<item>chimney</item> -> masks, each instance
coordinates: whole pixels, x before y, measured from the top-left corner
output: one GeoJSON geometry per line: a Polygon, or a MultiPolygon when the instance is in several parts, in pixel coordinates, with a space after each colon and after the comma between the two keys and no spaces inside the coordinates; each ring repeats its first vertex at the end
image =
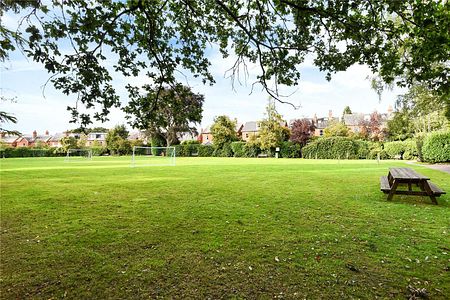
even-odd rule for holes
{"type": "Polygon", "coordinates": [[[317,116],[315,112],[313,119],[315,124],[317,124],[317,116]]]}
{"type": "Polygon", "coordinates": [[[328,115],[329,119],[332,119],[332,110],[329,110],[329,114],[328,115]]]}
{"type": "Polygon", "coordinates": [[[32,137],[35,139],[37,136],[37,132],[35,129],[32,134],[32,137]]]}
{"type": "Polygon", "coordinates": [[[47,129],[45,132],[46,137],[47,136],[49,135],[49,131],[47,129]]]}

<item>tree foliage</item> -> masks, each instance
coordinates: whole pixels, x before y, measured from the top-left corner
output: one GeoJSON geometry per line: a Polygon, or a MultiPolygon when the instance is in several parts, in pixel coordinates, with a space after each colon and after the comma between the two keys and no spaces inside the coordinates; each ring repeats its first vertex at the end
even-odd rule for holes
{"type": "Polygon", "coordinates": [[[327,137],[337,137],[335,136],[345,137],[349,135],[349,129],[341,122],[335,121],[331,121],[329,125],[324,129],[324,136],[327,137]]]}
{"type": "Polygon", "coordinates": [[[178,143],[178,134],[184,132],[196,132],[196,128],[192,125],[200,122],[202,118],[204,96],[200,94],[196,94],[188,87],[178,84],[174,86],[162,89],[154,89],[149,85],[143,86],[146,93],[143,96],[138,88],[130,88],[130,95],[131,99],[125,109],[129,120],[129,124],[138,129],[147,130],[151,137],[160,136],[164,138],[167,146],[178,143]]]}
{"type": "Polygon", "coordinates": [[[280,146],[281,143],[289,138],[289,131],[284,125],[285,122],[280,114],[276,110],[274,102],[270,99],[268,104],[266,107],[266,117],[259,124],[258,138],[261,150],[269,151],[276,147],[280,146]]]}
{"type": "Polygon", "coordinates": [[[290,141],[291,141],[302,146],[306,145],[309,140],[314,134],[315,127],[313,123],[310,120],[306,119],[296,119],[291,125],[291,130],[290,141]]]}
{"type": "Polygon", "coordinates": [[[214,143],[218,148],[222,148],[224,144],[234,142],[232,141],[237,141],[238,138],[236,132],[236,120],[231,120],[228,116],[222,115],[223,116],[218,116],[214,118],[214,122],[210,129],[212,134],[214,143]]]}
{"type": "Polygon", "coordinates": [[[438,130],[445,130],[450,128],[450,123],[446,115],[446,106],[450,107],[450,98],[444,102],[425,86],[418,84],[410,88],[407,93],[399,96],[396,102],[396,109],[392,119],[388,121],[388,132],[390,140],[403,140],[418,134],[427,133],[438,130]]]}
{"type": "Polygon", "coordinates": [[[110,129],[106,137],[107,148],[112,154],[116,154],[120,155],[129,154],[131,150],[131,145],[127,138],[129,133],[125,126],[126,125],[118,125],[111,129],[110,129]]]}
{"type": "MultiPolygon", "coordinates": [[[[388,0],[370,1],[245,0],[239,1],[207,0],[203,1],[171,0],[86,1],[82,0],[54,1],[46,5],[37,0],[28,9],[18,1],[4,1],[0,11],[21,11],[27,15],[22,29],[16,32],[1,25],[3,57],[16,47],[14,40],[24,40],[26,54],[35,61],[42,63],[50,74],[53,85],[66,94],[78,94],[78,106],[70,108],[73,118],[85,125],[91,122],[91,113],[79,111],[82,103],[87,109],[98,108],[92,115],[97,120],[105,121],[111,108],[120,106],[121,102],[112,83],[114,71],[129,78],[143,74],[147,76],[157,94],[166,86],[174,86],[178,83],[177,72],[182,71],[199,78],[205,83],[214,84],[214,78],[210,70],[211,61],[208,57],[211,45],[218,48],[224,58],[234,53],[236,60],[231,66],[231,77],[236,78],[249,62],[259,65],[258,81],[272,96],[279,97],[278,85],[297,85],[300,79],[300,67],[307,55],[314,54],[314,64],[330,78],[333,73],[345,70],[353,64],[366,64],[386,82],[409,86],[416,82],[422,82],[435,91],[444,99],[449,95],[448,77],[450,68],[448,64],[450,37],[449,1],[388,0]],[[268,84],[273,79],[274,87],[268,84]]],[[[137,86],[129,86],[131,95],[137,86]]]]}

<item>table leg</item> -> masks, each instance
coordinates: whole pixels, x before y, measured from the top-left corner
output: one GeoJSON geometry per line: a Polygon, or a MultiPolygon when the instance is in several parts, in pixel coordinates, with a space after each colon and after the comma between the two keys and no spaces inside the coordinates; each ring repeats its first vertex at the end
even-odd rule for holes
{"type": "Polygon", "coordinates": [[[394,181],[388,196],[387,199],[389,201],[391,201],[399,184],[398,181],[394,180],[394,181]]]}
{"type": "Polygon", "coordinates": [[[422,184],[422,185],[424,189],[427,193],[433,203],[437,205],[438,204],[436,199],[427,181],[423,181],[422,184]]]}

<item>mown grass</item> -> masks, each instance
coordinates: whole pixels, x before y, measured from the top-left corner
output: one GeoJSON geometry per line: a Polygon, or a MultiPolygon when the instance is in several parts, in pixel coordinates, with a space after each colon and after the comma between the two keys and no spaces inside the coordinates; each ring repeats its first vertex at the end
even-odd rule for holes
{"type": "MultiPolygon", "coordinates": [[[[177,166],[129,168],[130,159],[109,157],[83,162],[64,162],[62,158],[1,159],[1,297],[5,299],[16,298],[117,298],[310,298],[314,299],[371,298],[403,298],[409,295],[408,287],[425,288],[432,299],[445,299],[450,293],[450,208],[448,194],[438,199],[439,205],[433,205],[426,197],[396,196],[390,203],[379,189],[379,176],[386,175],[389,166],[406,166],[400,162],[346,161],[264,159],[177,158],[177,166]]],[[[450,175],[418,166],[410,166],[429,177],[444,190],[450,193],[450,175]]]]}

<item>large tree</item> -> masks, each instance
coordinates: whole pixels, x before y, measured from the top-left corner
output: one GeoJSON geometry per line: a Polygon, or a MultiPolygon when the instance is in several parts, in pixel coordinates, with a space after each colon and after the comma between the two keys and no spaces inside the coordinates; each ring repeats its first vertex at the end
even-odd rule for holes
{"type": "MultiPolygon", "coordinates": [[[[395,111],[392,119],[388,121],[388,135],[391,140],[402,140],[413,136],[418,133],[424,133],[442,129],[450,129],[450,123],[445,114],[446,103],[441,102],[439,98],[426,86],[421,84],[415,84],[404,94],[399,96],[396,102],[396,111],[395,111]]],[[[445,101],[450,101],[450,98],[445,101]]]]}
{"type": "Polygon", "coordinates": [[[130,125],[136,128],[148,131],[152,138],[163,137],[166,142],[166,146],[172,145],[178,142],[178,134],[186,132],[196,133],[195,124],[201,122],[203,109],[204,96],[193,92],[190,88],[177,83],[175,86],[162,89],[155,89],[149,85],[144,86],[145,94],[141,93],[140,89],[136,88],[130,89],[130,95],[131,99],[125,109],[130,125]]]}
{"type": "Polygon", "coordinates": [[[259,122],[258,138],[260,145],[261,149],[269,151],[276,147],[280,146],[282,141],[288,140],[290,132],[284,125],[285,122],[280,114],[276,110],[275,104],[272,99],[269,99],[269,103],[266,107],[266,116],[263,120],[259,122]]]}
{"type": "Polygon", "coordinates": [[[87,108],[98,108],[92,117],[106,121],[110,108],[122,105],[112,82],[115,71],[130,78],[143,73],[148,76],[154,90],[177,84],[177,72],[184,71],[202,79],[204,83],[214,84],[209,55],[211,47],[217,47],[225,58],[233,53],[237,59],[230,67],[232,76],[237,76],[240,70],[245,70],[248,62],[259,65],[259,74],[256,80],[273,96],[279,99],[278,85],[296,85],[300,78],[300,66],[308,55],[313,54],[314,64],[330,78],[333,73],[345,70],[353,64],[366,64],[387,83],[397,82],[401,85],[410,85],[415,82],[425,83],[444,99],[449,95],[448,79],[450,71],[448,63],[450,39],[449,1],[388,0],[368,1],[343,0],[339,1],[319,0],[315,1],[295,0],[251,0],[235,1],[213,0],[196,1],[188,0],[168,0],[88,1],[82,0],[52,1],[47,6],[38,1],[22,1],[35,3],[29,8],[11,0],[3,1],[0,11],[19,11],[27,17],[19,31],[1,26],[1,53],[4,58],[17,46],[12,40],[25,41],[24,48],[29,57],[43,64],[51,75],[51,81],[56,88],[67,94],[78,94],[78,106],[71,108],[73,118],[86,125],[92,120],[88,112],[80,113],[81,103],[87,108]]]}
{"type": "Polygon", "coordinates": [[[236,131],[236,120],[231,120],[228,116],[222,115],[223,116],[218,116],[214,118],[214,122],[210,129],[212,134],[214,143],[218,148],[222,148],[224,144],[229,143],[238,139],[236,131]]]}
{"type": "Polygon", "coordinates": [[[291,131],[290,140],[295,143],[299,144],[303,146],[306,145],[309,140],[314,134],[315,127],[313,123],[310,120],[306,119],[296,119],[291,125],[291,131]]]}

